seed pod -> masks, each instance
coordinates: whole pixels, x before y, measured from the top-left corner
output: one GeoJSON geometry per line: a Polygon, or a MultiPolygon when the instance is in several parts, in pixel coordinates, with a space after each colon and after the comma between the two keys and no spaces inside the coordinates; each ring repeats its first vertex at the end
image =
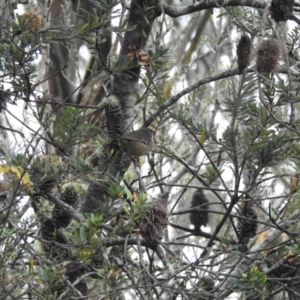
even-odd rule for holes
{"type": "Polygon", "coordinates": [[[156,241],[163,238],[163,232],[168,220],[168,211],[166,207],[160,203],[156,203],[149,211],[142,215],[140,219],[138,221],[137,219],[137,224],[140,230],[140,232],[143,238],[148,242],[154,244],[158,242],[156,241]]]}
{"type": "Polygon", "coordinates": [[[48,255],[51,259],[53,259],[57,261],[62,261],[69,257],[70,255],[69,250],[68,252],[67,246],[69,242],[68,238],[65,236],[63,232],[58,229],[56,229],[52,221],[52,220],[45,216],[43,216],[41,220],[41,237],[43,240],[41,243],[44,253],[48,255]]]}
{"type": "MultiPolygon", "coordinates": [[[[69,212],[60,206],[56,204],[53,209],[52,214],[52,219],[53,223],[56,228],[67,227],[70,223],[72,219],[72,218],[69,212]]],[[[78,196],[74,188],[70,187],[68,187],[61,195],[61,200],[71,206],[75,209],[77,208],[78,204],[78,196]]]]}
{"type": "Polygon", "coordinates": [[[250,57],[252,46],[251,40],[248,35],[244,34],[241,38],[237,46],[237,60],[238,68],[241,74],[244,71],[249,64],[250,62],[250,57]]]}
{"type": "Polygon", "coordinates": [[[276,71],[278,62],[280,58],[282,50],[281,44],[280,44],[279,40],[273,39],[271,38],[266,40],[262,40],[257,47],[256,60],[257,71],[260,73],[270,73],[276,71]]]}
{"type": "Polygon", "coordinates": [[[206,226],[208,222],[208,204],[209,202],[204,193],[202,189],[198,188],[194,193],[192,199],[190,208],[194,208],[196,207],[200,210],[199,211],[190,213],[190,221],[193,226],[194,224],[194,228],[195,232],[201,232],[201,226],[206,226]]]}
{"type": "Polygon", "coordinates": [[[59,183],[62,175],[61,161],[59,157],[54,155],[45,155],[39,156],[34,158],[31,163],[29,173],[32,184],[33,183],[35,195],[36,197],[51,193],[53,188],[59,183]]]}
{"type": "Polygon", "coordinates": [[[237,224],[237,229],[239,241],[238,242],[239,246],[239,250],[242,252],[246,252],[248,250],[247,245],[251,237],[252,239],[256,234],[257,228],[257,224],[255,221],[257,220],[257,216],[255,211],[251,208],[247,202],[242,200],[242,213],[243,219],[239,218],[237,224]]]}
{"type": "Polygon", "coordinates": [[[38,194],[46,194],[50,193],[55,186],[56,184],[56,180],[52,178],[53,179],[46,179],[39,183],[41,184],[35,188],[39,189],[37,190],[39,191],[38,194]]]}
{"type": "Polygon", "coordinates": [[[286,22],[293,14],[293,12],[294,0],[272,0],[270,10],[271,16],[274,20],[275,22],[279,22],[281,21],[286,22]]]}
{"type": "Polygon", "coordinates": [[[10,188],[10,183],[7,181],[2,181],[1,179],[0,184],[0,202],[5,200],[9,192],[10,188]]]}

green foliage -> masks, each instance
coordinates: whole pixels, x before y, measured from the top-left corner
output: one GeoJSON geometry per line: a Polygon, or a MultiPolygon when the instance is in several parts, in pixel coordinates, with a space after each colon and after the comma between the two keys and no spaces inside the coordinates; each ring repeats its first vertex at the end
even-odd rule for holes
{"type": "Polygon", "coordinates": [[[155,45],[155,49],[153,50],[149,50],[149,54],[151,61],[155,67],[155,72],[159,73],[164,71],[163,70],[166,68],[166,64],[168,64],[171,58],[171,56],[170,49],[162,45],[155,45]]]}
{"type": "Polygon", "coordinates": [[[88,15],[87,22],[87,23],[83,25],[83,27],[79,30],[79,34],[87,33],[88,32],[93,30],[98,27],[100,22],[100,18],[98,17],[94,19],[93,20],[91,15],[88,15]]]}
{"type": "Polygon", "coordinates": [[[12,87],[9,89],[5,88],[6,101],[10,103],[14,103],[19,98],[28,101],[31,93],[31,82],[36,78],[36,74],[38,70],[38,66],[33,62],[36,58],[36,53],[33,51],[26,51],[22,49],[21,41],[16,37],[9,43],[1,43],[0,48],[0,55],[2,63],[2,72],[7,72],[12,74],[14,78],[10,83],[12,87]],[[11,62],[9,66],[7,64],[8,60],[11,62]]]}
{"type": "Polygon", "coordinates": [[[93,167],[91,163],[90,164],[84,156],[84,158],[76,157],[69,157],[68,160],[68,168],[70,172],[76,172],[76,175],[81,174],[83,174],[87,176],[88,178],[88,174],[92,172],[93,171],[93,167]]]}
{"type": "Polygon", "coordinates": [[[87,216],[88,223],[90,227],[100,228],[103,223],[104,219],[103,221],[103,215],[101,214],[94,214],[92,213],[88,215],[87,216]]]}
{"type": "Polygon", "coordinates": [[[132,217],[133,219],[140,215],[140,214],[148,208],[149,208],[150,203],[147,203],[147,201],[148,197],[146,193],[142,193],[138,194],[135,193],[131,195],[130,199],[132,199],[135,201],[131,202],[127,202],[127,203],[124,207],[124,208],[128,215],[132,217]]]}
{"type": "Polygon", "coordinates": [[[54,141],[59,145],[66,147],[83,141],[96,134],[98,130],[97,126],[90,125],[87,120],[82,109],[70,106],[66,106],[62,111],[58,124],[54,131],[53,136],[54,141]]]}
{"type": "MultiPolygon", "coordinates": [[[[276,262],[285,261],[290,253],[297,260],[299,224],[284,223],[299,207],[299,117],[299,93],[298,74],[299,27],[287,28],[288,36],[270,19],[269,10],[263,8],[264,3],[255,2],[252,7],[219,7],[201,10],[201,17],[193,11],[199,4],[176,10],[174,1],[167,1],[170,6],[152,0],[127,2],[100,0],[77,1],[51,2],[50,7],[36,0],[31,3],[42,20],[27,17],[10,7],[1,28],[0,61],[1,82],[0,86],[1,122],[0,158],[3,164],[23,167],[30,175],[34,193],[25,197],[19,181],[4,173],[3,181],[8,181],[8,189],[0,185],[1,254],[0,259],[0,295],[7,293],[6,286],[12,287],[13,298],[54,299],[75,281],[65,273],[65,261],[56,261],[39,247],[46,245],[40,233],[42,214],[50,216],[59,199],[66,204],[61,194],[69,187],[76,189],[80,203],[72,222],[65,228],[52,228],[48,236],[67,235],[58,246],[70,249],[72,260],[89,263],[92,270],[96,269],[99,277],[86,278],[92,295],[105,299],[174,299],[180,297],[190,299],[230,298],[234,292],[261,299],[271,293],[282,293],[283,299],[294,288],[279,274],[274,281],[267,278],[276,262]],[[254,49],[261,39],[276,35],[287,46],[290,71],[283,54],[279,69],[273,74],[256,74],[255,50],[251,64],[243,75],[236,75],[236,40],[245,32],[252,38],[254,49]],[[118,137],[123,131],[142,126],[144,122],[156,131],[156,145],[148,158],[136,159],[131,169],[124,175],[132,159],[118,151],[118,137]],[[255,209],[262,232],[248,242],[246,253],[237,253],[237,217],[241,217],[242,197],[255,209]],[[196,232],[188,220],[190,198],[194,191],[204,186],[210,209],[209,223],[205,230],[196,232]],[[149,65],[140,68],[138,58],[130,59],[127,55],[132,48],[149,54],[149,65]],[[259,248],[262,241],[268,241],[270,229],[286,232],[264,249],[259,248]],[[107,103],[109,95],[118,100],[119,109],[116,113],[107,103]],[[176,19],[169,15],[185,11],[185,17],[176,19]],[[265,272],[249,266],[249,261],[255,261],[265,272]],[[152,206],[159,199],[168,209],[152,206]],[[24,108],[21,114],[14,110],[22,104],[24,108]],[[111,124],[121,124],[116,130],[111,124]],[[207,286],[208,274],[212,285],[207,286]]],[[[72,290],[75,299],[82,296],[72,290]]],[[[289,259],[292,269],[297,266],[289,259]]]]}
{"type": "Polygon", "coordinates": [[[300,251],[300,242],[298,242],[296,243],[291,246],[286,246],[285,248],[295,255],[295,256],[299,255],[300,251]]]}
{"type": "Polygon", "coordinates": [[[124,193],[124,191],[118,184],[114,183],[113,183],[108,187],[107,191],[109,195],[112,199],[116,199],[122,197],[123,197],[124,193]]]}
{"type": "Polygon", "coordinates": [[[103,223],[103,219],[101,215],[96,216],[92,214],[89,217],[88,222],[90,227],[86,228],[85,226],[80,226],[72,230],[72,235],[70,236],[74,245],[77,245],[73,250],[72,256],[79,257],[82,261],[87,262],[91,261],[93,255],[98,247],[99,243],[99,239],[97,238],[97,234],[101,232],[98,226],[103,223]]]}
{"type": "Polygon", "coordinates": [[[50,294],[50,299],[56,299],[58,292],[61,291],[62,287],[62,280],[57,270],[49,267],[47,266],[42,267],[44,268],[37,268],[37,274],[39,275],[39,279],[43,284],[44,288],[48,289],[45,295],[50,294]]]}
{"type": "MultiPolygon", "coordinates": [[[[219,174],[215,168],[211,166],[207,165],[206,168],[206,172],[203,174],[201,174],[201,178],[202,176],[205,180],[206,179],[207,184],[209,184],[209,185],[214,182],[215,182],[219,175],[219,174]]],[[[222,174],[223,171],[219,172],[222,174]]]]}
{"type": "Polygon", "coordinates": [[[290,32],[289,30],[287,42],[288,48],[290,50],[291,56],[293,59],[297,61],[298,60],[298,56],[297,54],[299,50],[300,46],[299,37],[300,39],[300,34],[299,29],[295,27],[290,32]]]}
{"type": "Polygon", "coordinates": [[[257,267],[250,267],[244,272],[240,271],[240,277],[238,278],[234,278],[233,281],[235,285],[239,290],[244,291],[245,291],[248,297],[250,297],[254,295],[260,295],[261,298],[262,296],[267,283],[267,277],[263,272],[259,271],[257,267]]]}

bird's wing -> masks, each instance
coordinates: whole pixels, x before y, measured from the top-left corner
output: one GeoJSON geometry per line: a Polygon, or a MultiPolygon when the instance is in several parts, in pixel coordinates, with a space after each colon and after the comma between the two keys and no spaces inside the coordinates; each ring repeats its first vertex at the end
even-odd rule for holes
{"type": "Polygon", "coordinates": [[[126,136],[128,137],[123,137],[120,139],[136,142],[140,142],[145,144],[149,144],[146,140],[133,137],[132,137],[126,136]]]}

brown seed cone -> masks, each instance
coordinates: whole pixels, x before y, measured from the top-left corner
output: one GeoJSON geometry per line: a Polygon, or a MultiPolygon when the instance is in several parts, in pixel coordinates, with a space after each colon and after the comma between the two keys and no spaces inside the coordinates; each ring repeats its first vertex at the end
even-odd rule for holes
{"type": "Polygon", "coordinates": [[[293,14],[293,12],[294,0],[272,0],[271,6],[270,8],[271,16],[274,20],[275,22],[279,22],[281,21],[286,22],[293,14]]]}
{"type": "Polygon", "coordinates": [[[7,181],[2,181],[1,179],[0,184],[0,202],[6,199],[7,195],[9,192],[10,187],[10,183],[7,181]]]}
{"type": "Polygon", "coordinates": [[[206,226],[208,222],[208,211],[207,211],[209,207],[208,204],[209,202],[204,193],[202,189],[198,188],[193,195],[190,208],[195,208],[195,207],[199,208],[199,211],[190,213],[190,221],[193,226],[194,224],[195,231],[197,232],[201,231],[201,226],[206,226]]]}
{"type": "Polygon", "coordinates": [[[137,219],[137,224],[140,230],[140,232],[143,238],[148,242],[153,244],[157,243],[157,240],[159,240],[163,238],[163,232],[168,220],[168,211],[166,207],[160,203],[157,202],[150,210],[143,215],[141,217],[138,221],[137,219]]]}
{"type": "Polygon", "coordinates": [[[52,189],[56,186],[56,180],[54,178],[48,179],[46,177],[46,179],[40,182],[39,185],[36,186],[37,194],[46,194],[51,193],[52,189]]]}
{"type": "Polygon", "coordinates": [[[240,219],[239,217],[237,224],[237,230],[239,239],[238,244],[240,245],[238,249],[242,252],[246,252],[248,250],[247,245],[250,239],[251,238],[252,238],[256,235],[257,227],[258,226],[256,220],[257,220],[257,216],[255,211],[251,208],[247,202],[242,202],[242,216],[248,219],[240,219]]]}
{"type": "MultiPolygon", "coordinates": [[[[59,205],[55,205],[52,212],[52,219],[53,223],[56,228],[67,227],[70,223],[72,219],[72,218],[69,212],[60,206],[59,205]]],[[[78,198],[77,194],[74,189],[70,187],[65,190],[61,195],[61,200],[71,206],[75,209],[78,207],[78,198]]]]}
{"type": "Polygon", "coordinates": [[[250,56],[252,47],[252,43],[251,40],[248,35],[244,34],[241,38],[237,46],[237,62],[240,73],[242,73],[249,64],[250,62],[250,56]]]}
{"type": "Polygon", "coordinates": [[[278,62],[280,58],[282,52],[282,48],[280,43],[279,40],[278,40],[271,38],[266,40],[262,40],[259,44],[257,48],[256,55],[256,61],[257,71],[260,73],[270,73],[276,71],[278,62]]]}
{"type": "Polygon", "coordinates": [[[68,258],[70,255],[68,248],[69,243],[70,244],[68,239],[63,232],[58,229],[56,229],[51,219],[45,216],[43,216],[41,220],[41,236],[43,240],[41,243],[42,248],[45,254],[46,254],[52,259],[58,261],[62,261],[68,258]]]}

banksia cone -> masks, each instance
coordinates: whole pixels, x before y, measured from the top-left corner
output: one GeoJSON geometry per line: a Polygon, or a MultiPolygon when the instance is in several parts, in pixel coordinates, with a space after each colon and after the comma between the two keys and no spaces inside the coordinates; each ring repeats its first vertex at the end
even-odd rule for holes
{"type": "Polygon", "coordinates": [[[49,194],[55,187],[59,179],[59,174],[54,172],[51,174],[46,174],[43,170],[39,169],[39,166],[33,166],[31,171],[30,172],[30,177],[32,182],[34,186],[34,190],[35,196],[39,196],[49,194]]]}
{"type": "Polygon", "coordinates": [[[257,216],[255,211],[251,208],[250,208],[248,203],[247,202],[242,200],[242,216],[248,219],[240,219],[239,217],[237,224],[237,229],[239,241],[238,242],[239,246],[239,250],[242,252],[246,252],[248,250],[247,245],[250,239],[256,235],[257,228],[257,224],[255,221],[257,220],[257,216]]]}
{"type": "Polygon", "coordinates": [[[45,216],[43,216],[41,222],[41,238],[44,240],[41,242],[42,248],[45,254],[49,255],[49,257],[53,259],[58,261],[62,261],[68,258],[69,256],[69,252],[66,246],[70,243],[69,242],[68,238],[65,236],[63,232],[58,229],[56,229],[52,221],[52,220],[45,216]]]}
{"type": "Polygon", "coordinates": [[[33,159],[29,173],[30,174],[30,178],[33,184],[34,188],[35,196],[42,196],[43,194],[47,194],[51,193],[53,188],[59,183],[62,175],[62,168],[60,168],[61,162],[59,157],[54,155],[45,155],[43,156],[37,157],[33,159]]]}
{"type": "Polygon", "coordinates": [[[193,208],[197,207],[200,211],[190,213],[190,221],[192,225],[194,225],[195,232],[200,232],[201,230],[201,226],[206,226],[208,222],[208,205],[209,201],[208,200],[204,194],[203,190],[199,188],[200,189],[197,189],[193,195],[191,204],[191,208],[193,208]]]}
{"type": "Polygon", "coordinates": [[[7,181],[2,181],[1,179],[0,184],[0,202],[6,199],[7,196],[9,192],[10,188],[10,183],[7,181]]]}
{"type": "MultiPolygon", "coordinates": [[[[53,223],[56,228],[67,227],[70,223],[72,219],[72,218],[69,212],[63,208],[58,205],[55,205],[52,212],[52,219],[53,223]]],[[[62,201],[76,209],[78,205],[78,196],[74,189],[75,188],[69,187],[61,194],[61,197],[60,197],[62,201]]]]}
{"type": "Polygon", "coordinates": [[[248,35],[244,34],[241,38],[237,46],[237,60],[238,68],[241,74],[244,71],[249,64],[250,62],[250,57],[252,46],[251,40],[248,35]]]}
{"type": "Polygon", "coordinates": [[[270,73],[276,71],[278,62],[280,58],[282,50],[282,48],[279,41],[275,39],[269,38],[271,39],[263,40],[258,44],[256,56],[257,55],[256,61],[257,71],[260,73],[270,73]]]}
{"type": "Polygon", "coordinates": [[[39,182],[38,185],[35,186],[36,194],[38,195],[42,194],[46,194],[51,193],[52,189],[56,186],[56,178],[51,178],[51,176],[50,175],[48,179],[47,177],[39,182]]]}
{"type": "Polygon", "coordinates": [[[271,15],[275,22],[279,22],[281,21],[286,22],[293,14],[293,12],[294,0],[272,0],[270,9],[271,15]]]}
{"type": "Polygon", "coordinates": [[[137,224],[140,230],[140,232],[142,236],[147,242],[156,244],[158,240],[163,238],[163,233],[165,225],[166,226],[168,218],[168,212],[167,208],[163,205],[159,203],[156,203],[150,210],[143,215],[141,217],[138,221],[137,219],[137,224]]]}

